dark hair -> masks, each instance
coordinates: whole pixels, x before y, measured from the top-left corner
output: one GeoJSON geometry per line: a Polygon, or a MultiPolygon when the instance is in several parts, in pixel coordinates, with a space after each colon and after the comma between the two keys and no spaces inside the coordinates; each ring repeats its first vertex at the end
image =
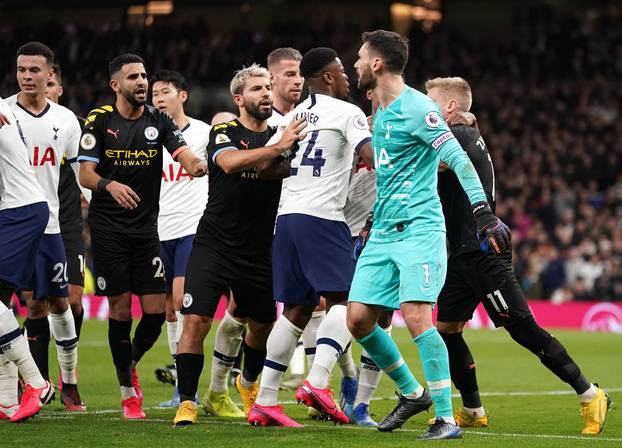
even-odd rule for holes
{"type": "Polygon", "coordinates": [[[145,64],[144,60],[140,56],[133,54],[129,53],[125,53],[117,56],[109,62],[108,66],[109,72],[110,77],[111,77],[121,70],[124,65],[134,63],[140,63],[145,64]]]}
{"type": "Polygon", "coordinates": [[[55,56],[53,51],[46,45],[40,42],[36,41],[32,41],[25,44],[19,47],[16,55],[17,57],[21,55],[28,56],[42,56],[45,58],[47,65],[53,65],[55,56]]]}
{"type": "Polygon", "coordinates": [[[310,50],[303,56],[300,65],[300,71],[302,76],[306,78],[311,77],[329,65],[333,63],[338,56],[337,52],[331,48],[323,47],[318,47],[310,50]]]}
{"type": "Polygon", "coordinates": [[[406,65],[408,58],[408,40],[400,36],[398,33],[384,30],[378,30],[370,32],[364,32],[362,35],[362,42],[367,44],[371,50],[379,54],[383,61],[385,67],[389,72],[397,74],[402,74],[406,65]]]}
{"type": "Polygon", "coordinates": [[[301,53],[297,50],[288,46],[283,48],[278,48],[269,53],[267,57],[267,62],[268,68],[278,63],[283,60],[288,60],[301,61],[302,57],[301,53]]]}
{"type": "Polygon", "coordinates": [[[51,65],[52,70],[58,81],[59,85],[62,85],[62,72],[61,68],[59,64],[54,63],[54,64],[51,65]]]}
{"type": "Polygon", "coordinates": [[[178,91],[184,91],[189,92],[189,89],[186,80],[183,75],[176,71],[168,70],[159,70],[154,74],[149,83],[152,88],[155,82],[169,83],[175,86],[178,91]]]}

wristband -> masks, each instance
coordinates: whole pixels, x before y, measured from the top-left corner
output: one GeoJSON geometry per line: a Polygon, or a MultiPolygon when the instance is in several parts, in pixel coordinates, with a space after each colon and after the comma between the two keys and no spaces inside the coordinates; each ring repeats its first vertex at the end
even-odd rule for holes
{"type": "Polygon", "coordinates": [[[101,178],[97,183],[97,191],[100,192],[105,192],[106,190],[106,186],[112,182],[112,180],[104,178],[101,178]]]}

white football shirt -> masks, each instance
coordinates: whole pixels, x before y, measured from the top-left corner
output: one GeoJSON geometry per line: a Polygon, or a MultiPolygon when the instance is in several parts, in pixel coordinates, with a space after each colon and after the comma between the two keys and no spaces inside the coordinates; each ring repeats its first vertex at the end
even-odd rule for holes
{"type": "MultiPolygon", "coordinates": [[[[366,117],[362,110],[353,104],[321,94],[312,94],[293,110],[293,114],[296,118],[305,117],[308,123],[305,138],[299,142],[291,163],[292,172],[282,190],[282,205],[278,215],[298,213],[336,221],[345,221],[344,212],[354,155],[363,143],[370,141],[371,137],[366,117]]],[[[276,141],[281,136],[278,132],[271,141],[276,141]]]]}
{"type": "Polygon", "coordinates": [[[6,124],[0,127],[0,210],[15,208],[46,201],[43,191],[39,184],[33,181],[35,175],[30,164],[27,149],[21,135],[21,131],[16,118],[7,102],[0,98],[0,113],[4,114],[9,120],[11,124],[6,124]]]}
{"type": "MultiPolygon", "coordinates": [[[[168,151],[163,151],[163,166],[160,196],[160,208],[158,218],[158,230],[160,241],[167,241],[195,234],[200,219],[208,199],[208,177],[193,178],[186,171],[179,162],[174,161],[168,151]]],[[[200,120],[189,118],[189,123],[182,131],[185,140],[193,153],[201,160],[206,160],[206,148],[208,144],[211,126],[200,120]]]]}
{"type": "MultiPolygon", "coordinates": [[[[81,132],[80,125],[75,115],[69,109],[48,100],[46,108],[38,115],[33,114],[17,102],[18,95],[14,95],[6,100],[13,112],[19,125],[22,130],[28,151],[31,166],[37,181],[42,188],[50,210],[50,218],[45,230],[45,234],[55,234],[60,233],[58,187],[61,162],[64,155],[69,159],[73,159],[77,157],[81,132]]],[[[71,164],[77,177],[77,165],[71,164]]]]}
{"type": "Polygon", "coordinates": [[[345,219],[352,236],[358,236],[374,206],[376,195],[376,172],[366,164],[360,156],[356,156],[354,165],[351,174],[349,187],[346,204],[344,208],[345,219]]]}

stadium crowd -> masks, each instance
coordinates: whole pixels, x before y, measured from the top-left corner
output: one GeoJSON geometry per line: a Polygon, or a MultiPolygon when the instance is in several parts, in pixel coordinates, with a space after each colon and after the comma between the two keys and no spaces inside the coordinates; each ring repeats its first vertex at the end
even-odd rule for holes
{"type": "MultiPolygon", "coordinates": [[[[549,298],[557,302],[572,300],[622,300],[622,136],[619,107],[622,101],[622,19],[618,11],[609,10],[598,13],[566,14],[540,7],[517,13],[507,40],[490,42],[485,35],[451,32],[439,27],[428,33],[415,26],[410,35],[413,56],[408,68],[409,82],[420,88],[425,80],[435,76],[458,75],[468,79],[474,91],[473,112],[490,149],[497,176],[497,213],[512,226],[515,254],[514,267],[529,298],[549,298]]],[[[245,64],[264,61],[269,49],[284,45],[296,47],[303,52],[314,45],[330,45],[344,57],[344,66],[351,70],[362,29],[389,26],[378,22],[365,25],[330,22],[315,24],[304,22],[273,23],[268,29],[250,32],[242,27],[221,35],[210,32],[206,24],[199,21],[193,23],[159,24],[140,30],[111,25],[96,30],[83,25],[50,23],[36,32],[39,39],[52,43],[63,70],[65,90],[64,104],[83,117],[93,105],[108,101],[110,93],[104,61],[123,51],[134,51],[145,56],[151,71],[164,67],[184,72],[194,90],[192,106],[197,117],[208,121],[214,112],[226,106],[229,99],[225,86],[233,71],[245,64]]],[[[15,48],[32,37],[30,28],[2,28],[1,58],[12,61],[15,48]]],[[[0,80],[0,92],[6,97],[16,91],[14,72],[8,69],[0,80]]]]}

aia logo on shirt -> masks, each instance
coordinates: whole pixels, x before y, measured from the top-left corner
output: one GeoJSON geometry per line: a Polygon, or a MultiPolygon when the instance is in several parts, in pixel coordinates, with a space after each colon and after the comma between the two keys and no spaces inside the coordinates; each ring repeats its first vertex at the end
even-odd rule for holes
{"type": "Polygon", "coordinates": [[[56,166],[57,162],[54,150],[51,146],[43,149],[35,145],[32,154],[31,166],[43,166],[47,164],[52,166],[56,166]]]}

